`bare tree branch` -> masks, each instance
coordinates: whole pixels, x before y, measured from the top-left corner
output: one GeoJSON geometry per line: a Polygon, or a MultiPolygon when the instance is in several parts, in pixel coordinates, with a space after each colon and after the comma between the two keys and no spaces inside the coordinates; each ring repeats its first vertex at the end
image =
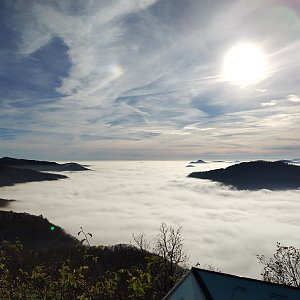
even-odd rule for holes
{"type": "Polygon", "coordinates": [[[260,263],[264,265],[261,275],[265,281],[288,285],[296,287],[300,287],[300,267],[299,263],[300,259],[300,250],[293,246],[283,246],[279,243],[277,243],[277,248],[275,253],[271,259],[267,260],[264,255],[258,256],[257,257],[260,263]]]}

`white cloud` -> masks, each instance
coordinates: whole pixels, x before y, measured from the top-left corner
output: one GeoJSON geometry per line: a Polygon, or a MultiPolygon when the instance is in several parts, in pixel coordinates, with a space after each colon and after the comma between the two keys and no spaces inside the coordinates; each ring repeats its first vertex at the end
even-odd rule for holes
{"type": "MultiPolygon", "coordinates": [[[[51,37],[58,36],[69,48],[68,53],[72,66],[69,72],[68,77],[64,78],[61,86],[58,91],[67,95],[76,95],[80,97],[97,94],[98,90],[103,97],[111,96],[109,91],[117,87],[110,87],[105,93],[105,90],[125,71],[119,63],[123,58],[124,55],[128,55],[126,41],[123,40],[126,29],[122,23],[128,14],[138,13],[141,10],[145,9],[156,1],[114,1],[100,5],[96,2],[88,2],[86,9],[89,13],[88,15],[72,15],[65,11],[59,11],[57,8],[47,4],[34,4],[32,10],[32,15],[33,21],[24,29],[22,51],[29,54],[37,50],[48,43],[51,37]],[[33,22],[34,26],[30,26],[33,22]]],[[[99,96],[98,101],[102,101],[99,96]]]]}
{"type": "Polygon", "coordinates": [[[289,95],[288,98],[289,101],[292,102],[299,103],[300,101],[300,97],[296,95],[289,95]]]}
{"type": "Polygon", "coordinates": [[[273,106],[277,104],[277,101],[275,100],[270,100],[272,101],[262,103],[261,105],[264,106],[273,106]]]}

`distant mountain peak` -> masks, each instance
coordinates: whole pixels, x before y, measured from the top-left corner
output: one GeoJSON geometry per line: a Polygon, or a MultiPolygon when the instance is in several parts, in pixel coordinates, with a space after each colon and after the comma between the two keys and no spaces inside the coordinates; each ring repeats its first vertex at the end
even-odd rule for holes
{"type": "Polygon", "coordinates": [[[207,163],[203,160],[200,159],[196,161],[191,161],[190,164],[200,164],[207,163]]]}

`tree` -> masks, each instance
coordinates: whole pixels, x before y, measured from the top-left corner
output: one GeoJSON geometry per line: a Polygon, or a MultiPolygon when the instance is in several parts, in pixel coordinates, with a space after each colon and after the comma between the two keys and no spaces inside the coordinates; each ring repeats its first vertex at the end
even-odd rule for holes
{"type": "Polygon", "coordinates": [[[158,256],[162,258],[161,265],[160,263],[161,280],[158,280],[158,287],[163,295],[167,293],[182,277],[186,270],[181,267],[180,264],[184,264],[188,259],[188,257],[184,250],[183,245],[182,228],[181,226],[176,229],[172,226],[168,226],[164,223],[161,223],[158,234],[155,239],[155,244],[154,251],[158,256]]]}
{"type": "Polygon", "coordinates": [[[148,252],[150,248],[150,244],[147,240],[146,237],[146,233],[138,234],[137,235],[133,233],[132,235],[134,242],[135,245],[143,252],[148,252]]]}
{"type": "MultiPolygon", "coordinates": [[[[185,274],[186,270],[182,265],[189,259],[184,249],[182,233],[182,227],[174,228],[173,226],[169,226],[163,222],[160,226],[157,234],[154,240],[153,253],[156,255],[150,255],[148,258],[148,270],[152,277],[158,293],[161,297],[168,293],[171,289],[182,277],[185,274]]],[[[145,234],[133,235],[133,238],[136,245],[144,252],[149,251],[150,247],[150,243],[147,242],[145,234]]]]}
{"type": "Polygon", "coordinates": [[[277,248],[275,253],[271,259],[267,260],[264,255],[257,255],[259,262],[264,265],[264,267],[261,274],[264,280],[270,282],[292,286],[300,288],[300,250],[293,246],[283,246],[279,243],[277,243],[277,248]]]}

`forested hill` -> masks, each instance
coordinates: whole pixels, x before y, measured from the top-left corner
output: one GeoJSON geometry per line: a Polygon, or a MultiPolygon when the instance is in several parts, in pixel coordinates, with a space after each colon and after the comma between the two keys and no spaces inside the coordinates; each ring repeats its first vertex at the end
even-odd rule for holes
{"type": "Polygon", "coordinates": [[[3,207],[7,207],[10,203],[16,201],[12,199],[6,199],[0,198],[0,208],[3,207]]]}
{"type": "Polygon", "coordinates": [[[29,169],[22,169],[4,166],[0,164],[0,187],[2,186],[6,186],[13,185],[19,183],[23,183],[39,181],[48,181],[61,179],[68,178],[67,176],[60,174],[55,174],[45,173],[29,169]]]}
{"type": "Polygon", "coordinates": [[[86,241],[92,239],[92,235],[81,230],[79,236],[83,243],[71,236],[65,233],[63,229],[51,223],[41,216],[35,216],[25,213],[20,213],[0,211],[0,299],[20,299],[24,300],[57,299],[96,299],[100,300],[115,299],[144,299],[161,300],[166,294],[183,275],[186,271],[177,264],[155,254],[131,245],[97,246],[92,246],[86,241]]]}
{"type": "Polygon", "coordinates": [[[5,240],[13,242],[19,239],[25,248],[36,249],[45,249],[69,247],[75,246],[79,244],[78,240],[70,235],[66,234],[64,230],[58,226],[56,226],[41,216],[36,216],[25,213],[18,213],[10,211],[0,211],[0,240],[5,240]]]}
{"type": "Polygon", "coordinates": [[[288,164],[281,161],[269,162],[271,161],[252,161],[238,164],[225,168],[212,170],[203,172],[194,172],[188,175],[188,177],[203,179],[207,179],[231,186],[237,189],[252,190],[264,189],[275,190],[284,190],[300,188],[300,167],[295,165],[288,164]]]}
{"type": "Polygon", "coordinates": [[[23,159],[19,159],[8,157],[4,157],[0,159],[0,166],[5,166],[9,167],[25,169],[29,169],[39,171],[53,171],[57,172],[64,171],[84,171],[89,170],[89,169],[77,163],[72,163],[74,162],[60,164],[56,162],[46,161],[33,160],[23,159]]]}

